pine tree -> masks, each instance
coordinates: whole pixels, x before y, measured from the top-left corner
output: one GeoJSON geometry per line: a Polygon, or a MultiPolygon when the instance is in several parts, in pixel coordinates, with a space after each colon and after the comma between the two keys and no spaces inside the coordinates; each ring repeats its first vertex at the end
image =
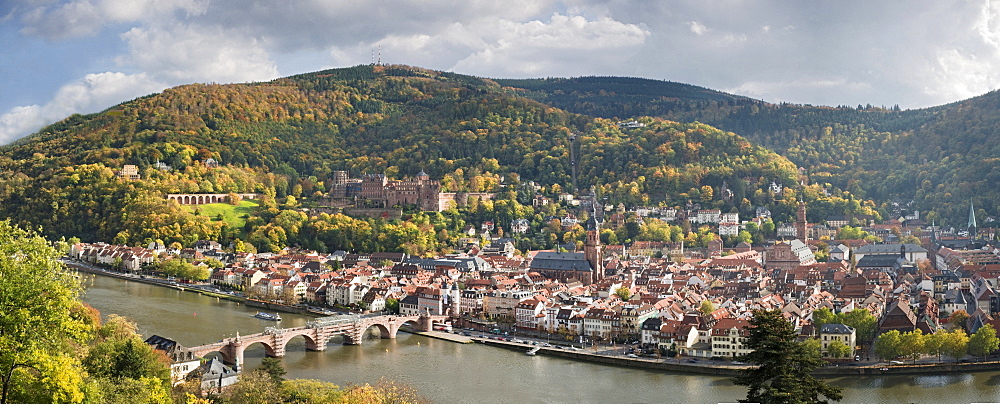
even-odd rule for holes
{"type": "Polygon", "coordinates": [[[778,310],[766,311],[756,310],[751,322],[750,334],[745,346],[754,351],[741,356],[740,360],[757,366],[744,371],[734,379],[734,384],[748,386],[747,398],[740,402],[772,403],[826,403],[830,400],[838,401],[843,397],[839,389],[815,378],[809,373],[823,364],[818,351],[809,349],[796,340],[797,335],[792,326],[778,310]]]}

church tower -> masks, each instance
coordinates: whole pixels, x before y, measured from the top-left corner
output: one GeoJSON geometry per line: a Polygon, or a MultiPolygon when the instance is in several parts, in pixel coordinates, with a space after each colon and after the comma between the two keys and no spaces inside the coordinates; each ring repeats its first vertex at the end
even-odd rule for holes
{"type": "Polygon", "coordinates": [[[970,200],[970,205],[968,225],[968,231],[970,239],[975,239],[977,236],[977,223],[973,204],[970,200]]]}
{"type": "Polygon", "coordinates": [[[461,291],[459,290],[457,282],[453,282],[449,291],[450,309],[449,315],[454,318],[457,318],[461,316],[461,309],[460,305],[461,299],[461,291]]]}
{"type": "Polygon", "coordinates": [[[799,240],[805,243],[808,238],[807,230],[806,207],[806,202],[800,201],[798,205],[797,214],[797,220],[795,224],[796,230],[796,235],[799,240]]]}
{"type": "Polygon", "coordinates": [[[592,270],[591,277],[591,283],[597,283],[605,277],[601,247],[600,236],[600,222],[597,218],[596,204],[595,202],[590,213],[590,217],[586,223],[586,239],[584,247],[584,252],[585,258],[590,264],[592,270]]]}

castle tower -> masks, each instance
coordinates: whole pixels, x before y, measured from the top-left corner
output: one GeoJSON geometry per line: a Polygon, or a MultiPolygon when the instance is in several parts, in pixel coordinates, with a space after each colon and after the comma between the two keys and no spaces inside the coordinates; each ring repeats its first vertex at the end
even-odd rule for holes
{"type": "Polygon", "coordinates": [[[795,224],[796,230],[796,235],[799,240],[805,243],[808,238],[807,227],[806,210],[806,206],[805,202],[800,201],[798,205],[797,214],[797,220],[795,224]]]}
{"type": "Polygon", "coordinates": [[[595,283],[605,278],[601,248],[600,235],[600,223],[597,217],[596,208],[596,203],[592,207],[590,217],[586,223],[586,239],[584,247],[584,252],[585,258],[590,264],[592,270],[591,283],[595,283]]]}

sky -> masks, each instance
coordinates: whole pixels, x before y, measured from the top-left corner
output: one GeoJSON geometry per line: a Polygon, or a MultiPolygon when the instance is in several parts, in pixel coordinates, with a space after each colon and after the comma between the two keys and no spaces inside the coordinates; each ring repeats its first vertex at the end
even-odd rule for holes
{"type": "Polygon", "coordinates": [[[814,0],[358,0],[0,0],[0,144],[6,144],[74,113],[93,113],[135,98],[181,84],[265,81],[295,74],[371,63],[374,50],[383,64],[402,64],[492,78],[630,76],[686,83],[769,101],[832,106],[865,104],[919,108],[939,105],[980,95],[1000,87],[1000,0],[814,0]]]}

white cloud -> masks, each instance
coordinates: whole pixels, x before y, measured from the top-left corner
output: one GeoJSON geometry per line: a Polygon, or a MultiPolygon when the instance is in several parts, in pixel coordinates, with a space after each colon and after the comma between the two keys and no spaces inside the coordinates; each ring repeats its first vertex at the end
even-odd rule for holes
{"type": "Polygon", "coordinates": [[[48,104],[43,105],[17,106],[0,116],[0,144],[5,144],[31,133],[44,125],[60,120],[73,113],[87,113],[96,112],[126,100],[162,90],[166,86],[149,78],[146,74],[138,74],[130,75],[118,72],[104,72],[106,73],[88,74],[82,79],[63,86],[48,104]]]}
{"type": "Polygon", "coordinates": [[[697,21],[690,21],[689,24],[689,28],[691,32],[697,35],[702,35],[710,30],[706,26],[701,23],[697,21]]]}
{"type": "Polygon", "coordinates": [[[41,106],[36,105],[22,106],[15,107],[6,113],[0,116],[0,145],[9,143],[33,131],[47,123],[46,118],[42,116],[41,106]]]}
{"type": "Polygon", "coordinates": [[[747,81],[739,84],[738,86],[720,90],[729,93],[746,95],[755,98],[764,99],[775,102],[783,101],[809,103],[800,99],[789,99],[794,94],[828,92],[832,90],[857,92],[871,89],[871,83],[855,82],[842,78],[807,78],[771,81],[747,81]]]}
{"type": "Polygon", "coordinates": [[[593,20],[588,20],[581,16],[569,16],[554,14],[548,22],[537,20],[518,22],[508,20],[490,21],[466,27],[482,41],[482,47],[456,63],[452,70],[480,74],[505,75],[509,74],[517,76],[547,74],[578,74],[583,71],[598,73],[605,67],[618,65],[627,54],[643,44],[650,33],[645,27],[633,24],[626,24],[606,17],[593,20]]]}
{"type": "Polygon", "coordinates": [[[241,32],[217,27],[185,26],[181,25],[167,28],[134,28],[122,35],[129,48],[129,55],[118,59],[119,63],[135,66],[151,76],[167,82],[180,84],[193,81],[236,82],[269,80],[279,76],[277,66],[259,40],[241,32]]]}
{"type": "Polygon", "coordinates": [[[75,0],[53,7],[46,5],[36,7],[26,12],[22,20],[24,26],[22,33],[39,36],[49,39],[57,39],[93,35],[108,24],[141,21],[151,21],[163,18],[169,18],[174,11],[185,11],[188,16],[203,14],[206,10],[208,0],[75,0]]]}
{"type": "Polygon", "coordinates": [[[995,55],[985,55],[981,58],[957,49],[939,51],[936,60],[937,66],[931,87],[925,87],[924,92],[930,95],[943,99],[957,100],[977,96],[996,88],[1000,82],[1000,76],[997,72],[998,61],[995,55]]]}

